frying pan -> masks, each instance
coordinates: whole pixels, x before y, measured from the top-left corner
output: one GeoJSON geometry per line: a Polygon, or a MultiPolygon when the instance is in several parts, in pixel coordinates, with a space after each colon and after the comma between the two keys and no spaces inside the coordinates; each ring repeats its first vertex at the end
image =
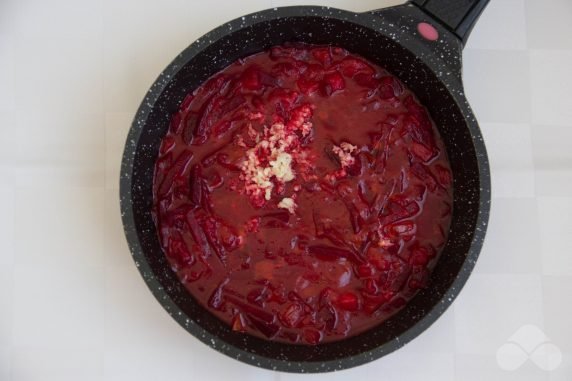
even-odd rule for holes
{"type": "Polygon", "coordinates": [[[137,112],[127,138],[122,164],[120,184],[121,209],[125,233],[135,263],[151,291],[167,312],[185,329],[207,345],[235,359],[264,368],[290,372],[323,372],[344,369],[371,361],[398,349],[427,329],[446,309],[459,293],[471,272],[481,249],[488,221],[490,202],[489,164],[484,143],[476,120],[465,97],[461,75],[462,48],[488,0],[414,0],[403,5],[362,13],[355,13],[327,7],[289,7],[269,9],[233,20],[208,33],[190,45],[161,73],[146,95],[137,112]],[[184,97],[209,77],[238,59],[280,44],[294,42],[338,45],[383,67],[403,81],[429,110],[446,145],[454,177],[454,209],[448,241],[426,288],[420,292],[397,314],[365,333],[336,342],[310,346],[273,342],[233,331],[197,303],[180,282],[170,267],[161,249],[151,214],[153,173],[161,139],[166,134],[171,116],[178,108],[184,97]]]}

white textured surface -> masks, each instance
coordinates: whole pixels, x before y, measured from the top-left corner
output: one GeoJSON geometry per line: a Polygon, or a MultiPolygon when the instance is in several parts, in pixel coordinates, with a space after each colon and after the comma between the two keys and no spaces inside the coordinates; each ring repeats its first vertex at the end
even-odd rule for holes
{"type": "Polygon", "coordinates": [[[273,6],[313,3],[361,11],[401,3],[393,0],[332,1],[260,0],[225,1],[173,0],[122,0],[84,1],[4,0],[0,2],[0,380],[211,380],[246,379],[276,381],[295,380],[533,380],[568,381],[572,379],[572,330],[570,326],[572,286],[572,15],[571,0],[493,0],[473,33],[464,54],[466,93],[480,121],[489,150],[493,177],[493,205],[489,233],[474,275],[452,307],[437,323],[406,347],[373,363],[333,375],[297,376],[260,370],[225,357],[201,344],[176,324],[152,297],[131,261],[121,230],[118,206],[118,170],[124,138],[137,105],[156,76],[175,55],[200,35],[231,18],[273,6]],[[496,364],[496,350],[524,324],[536,324],[563,352],[563,364],[552,372],[541,370],[529,361],[517,371],[504,371],[496,364]]]}

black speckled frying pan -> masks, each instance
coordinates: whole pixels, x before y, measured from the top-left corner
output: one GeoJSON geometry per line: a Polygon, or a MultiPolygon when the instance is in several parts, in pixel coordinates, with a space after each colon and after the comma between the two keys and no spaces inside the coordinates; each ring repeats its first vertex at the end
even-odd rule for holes
{"type": "Polygon", "coordinates": [[[465,97],[461,76],[461,58],[463,45],[488,0],[415,0],[404,5],[363,13],[356,13],[325,7],[289,7],[266,10],[233,20],[208,33],[190,45],[162,72],[145,97],[138,111],[128,136],[123,158],[120,184],[121,208],[126,236],[135,262],[147,284],[157,299],[173,318],[189,332],[211,347],[235,359],[261,367],[291,372],[323,372],[348,368],[374,360],[399,348],[427,329],[445,310],[459,293],[471,272],[481,249],[487,225],[490,203],[489,166],[486,151],[478,125],[465,97]],[[341,46],[380,65],[401,79],[428,108],[444,139],[454,174],[454,211],[448,241],[427,288],[422,291],[400,312],[370,331],[338,342],[311,346],[277,343],[234,332],[195,302],[170,268],[162,252],[151,215],[153,170],[161,139],[167,131],[171,114],[176,111],[184,97],[209,77],[239,58],[264,50],[274,45],[293,41],[341,46]]]}

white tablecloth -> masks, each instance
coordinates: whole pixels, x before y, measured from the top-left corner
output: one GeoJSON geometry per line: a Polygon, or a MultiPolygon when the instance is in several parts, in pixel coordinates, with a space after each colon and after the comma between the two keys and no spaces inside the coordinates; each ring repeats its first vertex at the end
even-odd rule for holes
{"type": "Polygon", "coordinates": [[[572,22],[572,0],[493,0],[477,25],[464,52],[464,73],[467,95],[480,122],[490,154],[493,178],[493,206],[487,240],[475,271],[457,301],[434,326],[404,348],[370,364],[331,375],[298,376],[261,370],[228,358],[203,345],[174,322],[150,294],[132,262],[122,232],[118,206],[118,172],[124,138],[139,102],[154,79],[176,54],[202,34],[225,21],[250,12],[274,6],[311,3],[362,11],[397,3],[385,0],[336,1],[258,0],[114,0],[92,1],[62,0],[0,0],[0,380],[138,380],[218,380],[239,379],[283,381],[296,379],[413,380],[572,380],[572,22]],[[532,358],[515,370],[505,370],[508,360],[502,354],[510,337],[518,330],[522,333],[511,339],[532,358]],[[552,347],[553,365],[540,367],[533,360],[552,347]],[[551,347],[527,348],[541,330],[551,347]]]}

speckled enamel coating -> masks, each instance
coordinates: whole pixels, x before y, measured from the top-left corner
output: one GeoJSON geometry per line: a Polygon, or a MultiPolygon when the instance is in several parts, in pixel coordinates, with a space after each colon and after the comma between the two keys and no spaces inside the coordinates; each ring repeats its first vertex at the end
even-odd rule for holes
{"type": "Polygon", "coordinates": [[[461,64],[462,42],[413,5],[407,4],[400,6],[359,14],[326,7],[291,7],[270,9],[233,20],[201,37],[180,54],[161,74],[147,93],[136,115],[128,135],[121,168],[120,191],[122,217],[126,236],[135,263],[149,288],[168,313],[189,332],[211,347],[237,360],[264,368],[290,372],[325,372],[345,369],[375,360],[401,347],[427,329],[446,309],[458,294],[472,271],[482,246],[487,226],[490,204],[490,182],[488,158],[478,125],[465,97],[461,80],[461,64]],[[178,107],[184,96],[210,76],[237,59],[288,41],[338,45],[377,63],[397,76],[411,88],[428,108],[446,144],[454,175],[454,214],[449,239],[427,288],[421,292],[398,314],[366,333],[337,342],[312,347],[271,342],[232,331],[195,302],[171,270],[161,250],[151,215],[153,169],[160,141],[167,129],[170,116],[178,107]],[[417,32],[418,22],[428,22],[437,27],[440,38],[433,42],[423,39],[417,32]]]}

